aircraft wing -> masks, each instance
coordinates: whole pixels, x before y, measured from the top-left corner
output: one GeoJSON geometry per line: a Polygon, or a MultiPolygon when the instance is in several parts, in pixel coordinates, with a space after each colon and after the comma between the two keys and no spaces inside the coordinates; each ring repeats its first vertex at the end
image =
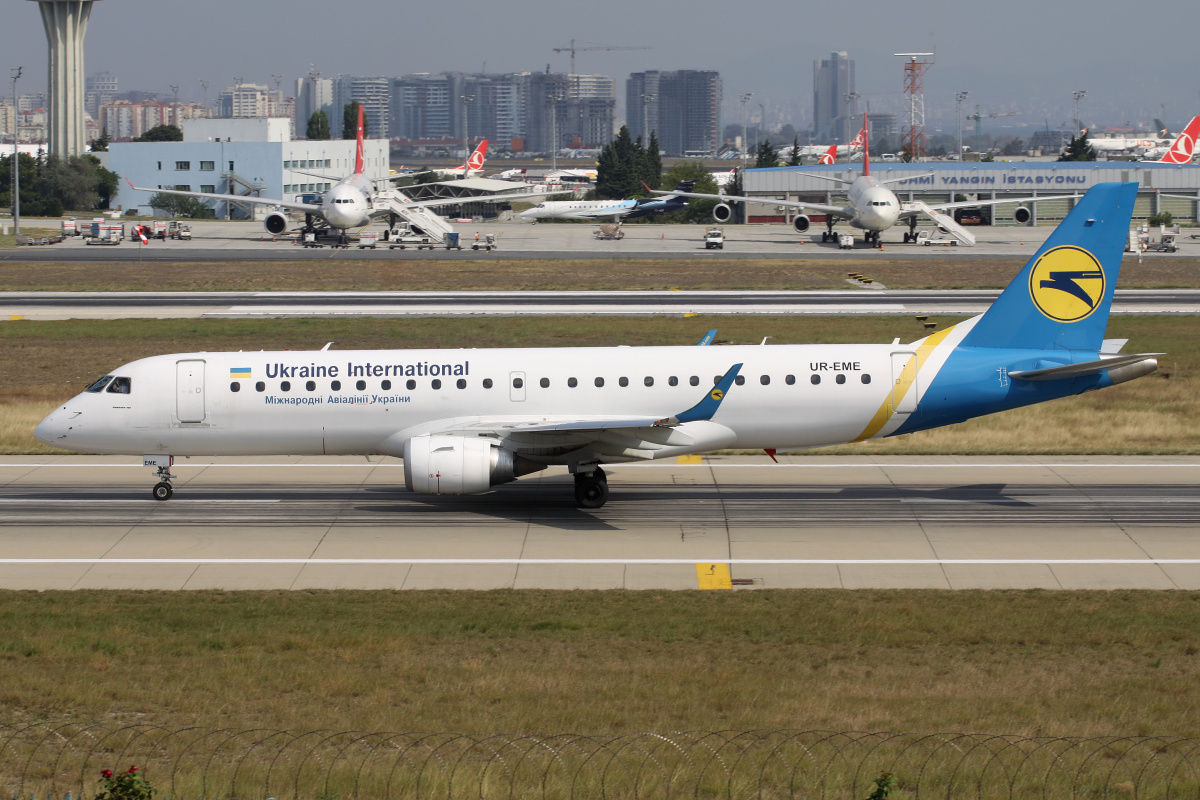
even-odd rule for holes
{"type": "Polygon", "coordinates": [[[767,198],[685,192],[656,190],[654,194],[705,199],[711,199],[723,202],[729,201],[762,204],[793,208],[836,216],[845,219],[851,219],[854,215],[854,210],[847,207],[788,200],[782,200],[767,198]]]}
{"type": "MultiPolygon", "coordinates": [[[[962,208],[985,206],[992,206],[1007,203],[1017,203],[1060,200],[1065,199],[1078,199],[1083,196],[1077,193],[1068,195],[1026,197],[1016,198],[999,198],[992,200],[959,201],[948,203],[928,204],[934,211],[943,211],[962,208]]],[[[908,204],[904,203],[902,208],[901,217],[910,216],[921,212],[917,209],[907,209],[908,204]]]]}
{"type": "Polygon", "coordinates": [[[130,184],[131,189],[144,192],[229,201],[273,206],[311,213],[320,212],[322,207],[318,204],[303,203],[278,199],[264,198],[252,196],[234,195],[177,190],[137,187],[130,184]]]}
{"type": "Polygon", "coordinates": [[[393,200],[405,208],[424,208],[480,202],[485,203],[506,202],[514,200],[530,200],[536,198],[545,198],[548,194],[534,194],[527,192],[513,192],[509,193],[466,197],[438,198],[426,200],[411,200],[403,196],[393,197],[393,200]]]}
{"type": "Polygon", "coordinates": [[[510,441],[518,452],[525,448],[534,450],[552,446],[596,446],[602,449],[616,448],[626,454],[655,449],[656,445],[688,444],[693,435],[687,428],[677,435],[673,430],[689,423],[704,423],[712,420],[738,375],[743,364],[732,365],[713,387],[709,388],[699,402],[685,410],[659,417],[608,417],[557,419],[509,417],[494,419],[480,419],[465,423],[454,422],[433,432],[476,436],[485,431],[510,441]]]}

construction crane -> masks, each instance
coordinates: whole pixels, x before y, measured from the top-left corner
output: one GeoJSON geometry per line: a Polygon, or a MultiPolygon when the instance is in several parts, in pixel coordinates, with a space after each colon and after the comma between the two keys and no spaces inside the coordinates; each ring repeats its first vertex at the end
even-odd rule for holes
{"type": "Polygon", "coordinates": [[[966,119],[975,121],[975,140],[974,149],[976,153],[980,152],[982,131],[981,122],[983,118],[987,118],[992,119],[1000,117],[1016,116],[1019,112],[1012,111],[983,114],[980,113],[980,107],[976,105],[974,114],[967,115],[966,119]]]}
{"type": "Polygon", "coordinates": [[[570,52],[570,75],[576,75],[576,51],[621,51],[644,50],[653,49],[649,46],[613,46],[585,43],[581,45],[576,45],[576,40],[572,39],[568,47],[553,48],[554,53],[570,52]]]}

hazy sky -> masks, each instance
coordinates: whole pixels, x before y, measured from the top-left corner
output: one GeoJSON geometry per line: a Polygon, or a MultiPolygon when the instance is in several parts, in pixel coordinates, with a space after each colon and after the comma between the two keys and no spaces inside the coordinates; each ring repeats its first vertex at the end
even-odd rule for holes
{"type": "MultiPolygon", "coordinates": [[[[778,0],[664,0],[650,1],[504,0],[486,3],[457,0],[290,0],[205,0],[187,3],[156,0],[96,0],[86,40],[86,73],[104,70],[119,76],[121,90],[150,89],[169,99],[169,84],[179,84],[182,100],[202,100],[201,78],[211,79],[210,100],[239,75],[247,82],[272,84],[272,74],[282,74],[286,91],[313,66],[323,74],[396,75],[414,72],[568,70],[568,54],[551,52],[571,41],[653,48],[648,50],[578,52],[577,70],[616,78],[621,107],[627,74],[648,69],[713,69],[722,73],[726,122],[740,122],[739,93],[755,92],[746,109],[752,123],[765,112],[768,127],[792,120],[799,126],[811,123],[813,61],[845,49],[856,63],[858,90],[873,110],[902,112],[902,61],[893,52],[936,51],[936,63],[925,77],[927,127],[955,128],[954,92],[970,91],[963,113],[1017,111],[999,122],[1023,126],[1057,125],[1072,117],[1073,89],[1087,89],[1080,111],[1086,123],[1115,125],[1143,122],[1162,116],[1175,128],[1200,110],[1200,1],[1170,0],[1142,4],[1104,0],[1005,0],[984,4],[960,2],[802,2],[778,0]]],[[[21,94],[45,89],[46,45],[38,10],[30,0],[5,0],[8,10],[0,30],[0,45],[8,65],[24,65],[21,94]]]]}

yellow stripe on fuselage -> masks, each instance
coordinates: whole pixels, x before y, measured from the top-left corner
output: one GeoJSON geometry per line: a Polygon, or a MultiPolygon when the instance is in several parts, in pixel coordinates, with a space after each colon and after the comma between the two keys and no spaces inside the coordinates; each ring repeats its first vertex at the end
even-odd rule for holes
{"type": "Polygon", "coordinates": [[[915,356],[908,361],[900,377],[891,388],[871,420],[861,434],[852,441],[858,442],[873,437],[881,430],[893,415],[893,398],[902,399],[911,388],[921,368],[935,349],[948,335],[953,330],[954,325],[928,337],[917,349],[915,356]]]}

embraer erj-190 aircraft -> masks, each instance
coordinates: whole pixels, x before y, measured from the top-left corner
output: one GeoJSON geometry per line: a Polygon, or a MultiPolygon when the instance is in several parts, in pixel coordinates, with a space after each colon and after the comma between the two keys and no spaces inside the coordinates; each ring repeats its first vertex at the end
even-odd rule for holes
{"type": "MultiPolygon", "coordinates": [[[[848,186],[846,205],[833,205],[771,198],[691,193],[679,193],[685,196],[723,201],[713,209],[714,220],[725,223],[733,214],[726,202],[758,203],[784,208],[793,208],[825,215],[827,231],[822,233],[822,241],[837,241],[832,227],[841,220],[863,231],[865,243],[879,245],[881,233],[901,222],[908,223],[909,231],[904,234],[904,243],[917,241],[916,226],[919,217],[925,214],[964,245],[973,246],[976,242],[973,234],[942,212],[958,208],[1024,202],[1033,200],[1046,201],[1072,198],[1077,195],[972,200],[952,203],[927,204],[922,201],[902,202],[885,184],[906,181],[918,176],[907,174],[901,177],[879,180],[870,175],[869,144],[864,135],[862,174],[852,181],[815,174],[810,176],[848,186]]],[[[808,232],[811,220],[803,213],[793,217],[793,228],[800,233],[808,232]]],[[[1028,208],[1017,207],[1013,219],[1019,223],[1028,222],[1031,217],[1028,208]]],[[[864,113],[864,130],[866,126],[866,117],[864,113]]]]}
{"type": "MultiPolygon", "coordinates": [[[[348,241],[347,230],[366,226],[375,218],[390,218],[390,227],[394,227],[397,218],[404,217],[407,210],[459,204],[465,201],[461,197],[414,201],[398,192],[385,196],[377,192],[374,182],[364,174],[363,123],[363,108],[359,106],[356,160],[354,174],[336,181],[322,196],[319,204],[249,196],[148,188],[131,186],[135,190],[157,193],[273,206],[284,209],[303,212],[306,218],[305,231],[311,231],[318,219],[339,232],[342,243],[348,241]]],[[[265,216],[264,225],[269,234],[277,235],[285,233],[292,223],[283,211],[275,211],[265,216]]],[[[470,198],[475,201],[493,202],[528,197],[525,192],[470,198]]],[[[397,175],[387,180],[404,176],[397,175]]]]}
{"type": "Polygon", "coordinates": [[[619,200],[580,200],[544,202],[519,214],[521,218],[537,221],[543,219],[581,219],[586,220],[605,219],[622,220],[679,210],[687,205],[686,193],[694,187],[695,180],[684,180],[671,192],[658,192],[666,197],[619,200]]]}
{"type": "Polygon", "coordinates": [[[413,493],[471,495],[553,465],[565,465],[575,477],[575,500],[583,508],[600,508],[609,496],[603,465],[667,458],[727,448],[795,450],[904,434],[1126,382],[1156,370],[1155,354],[1122,355],[1104,336],[1138,184],[1100,184],[1092,188],[985,313],[909,344],[861,344],[273,352],[186,353],[145,358],[117,368],[47,416],[34,431],[39,441],[62,449],[103,454],[142,454],[144,465],[158,468],[154,496],[163,501],[172,495],[170,467],[174,456],[378,454],[404,457],[405,484],[413,493]]]}

